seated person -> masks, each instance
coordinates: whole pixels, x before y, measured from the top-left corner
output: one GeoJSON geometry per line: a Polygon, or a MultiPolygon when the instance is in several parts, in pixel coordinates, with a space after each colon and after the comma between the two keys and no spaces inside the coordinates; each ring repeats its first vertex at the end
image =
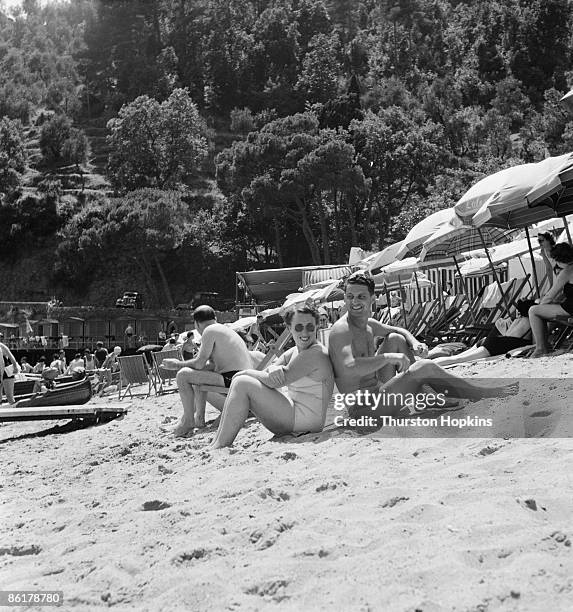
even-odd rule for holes
{"type": "Polygon", "coordinates": [[[539,304],[532,307],[529,311],[529,318],[533,337],[536,347],[532,357],[538,357],[549,354],[548,346],[546,321],[560,316],[564,317],[573,316],[573,245],[566,243],[558,243],[551,249],[550,254],[555,261],[560,270],[550,290],[540,299],[539,304]]]}
{"type": "Polygon", "coordinates": [[[431,350],[428,357],[441,366],[456,364],[503,354],[514,349],[530,344],[531,338],[531,329],[528,314],[529,310],[535,303],[531,300],[517,300],[516,307],[519,315],[509,326],[505,332],[501,333],[495,327],[484,340],[480,341],[477,345],[455,355],[433,358],[431,350]]]}
{"type": "Polygon", "coordinates": [[[177,336],[176,334],[171,336],[165,345],[163,346],[162,351],[171,350],[176,349],[178,345],[177,340],[177,336]]]}
{"type": "Polygon", "coordinates": [[[68,375],[77,375],[79,374],[83,376],[85,372],[85,363],[80,352],[79,352],[74,355],[74,359],[70,363],[67,368],[65,373],[68,375]]]}
{"type": "Polygon", "coordinates": [[[211,448],[219,448],[231,445],[251,410],[265,427],[275,434],[283,434],[299,432],[320,432],[324,426],[328,404],[332,394],[334,384],[332,368],[326,349],[316,341],[319,321],[318,312],[311,307],[300,306],[286,312],[285,321],[295,341],[295,346],[283,354],[274,365],[267,370],[261,371],[250,369],[237,373],[233,379],[223,410],[219,427],[211,448]],[[288,395],[284,395],[276,389],[287,385],[288,395]]]}
{"type": "Polygon", "coordinates": [[[236,372],[249,368],[251,364],[251,359],[246,346],[238,334],[227,326],[217,322],[214,310],[209,306],[203,305],[196,308],[193,313],[196,328],[201,335],[201,347],[196,357],[188,360],[182,360],[169,358],[163,360],[161,367],[170,370],[178,370],[176,380],[183,407],[183,415],[180,422],[173,432],[175,436],[185,436],[193,432],[194,427],[205,427],[205,397],[197,392],[195,385],[209,385],[230,387],[232,377],[236,372]]]}
{"type": "Polygon", "coordinates": [[[556,241],[553,235],[550,232],[538,233],[538,242],[540,246],[540,253],[544,262],[549,282],[549,288],[551,288],[554,282],[554,278],[560,271],[559,267],[554,259],[551,255],[551,249],[555,246],[556,241]]]}
{"type": "Polygon", "coordinates": [[[33,373],[36,374],[41,374],[44,369],[46,366],[46,358],[45,356],[41,356],[36,364],[33,368],[33,373]]]}
{"type": "Polygon", "coordinates": [[[83,358],[85,370],[88,372],[92,372],[97,369],[95,357],[87,347],[84,351],[84,355],[83,358]]]}
{"type": "Polygon", "coordinates": [[[333,325],[329,340],[329,354],[334,370],[336,384],[339,391],[349,396],[348,406],[350,417],[366,416],[371,417],[396,415],[407,408],[399,403],[399,398],[409,394],[420,393],[429,386],[437,393],[443,393],[455,398],[479,399],[516,393],[518,386],[506,385],[483,387],[468,382],[447,372],[431,361],[424,359],[414,362],[413,351],[420,351],[419,342],[404,330],[381,324],[370,316],[374,295],[374,282],[371,277],[357,271],[347,279],[345,286],[345,302],[348,312],[333,325]],[[357,391],[367,391],[378,394],[383,388],[386,400],[373,405],[362,402],[359,406],[355,405],[357,391]],[[384,336],[385,340],[378,352],[373,351],[375,336],[384,336]]]}
{"type": "Polygon", "coordinates": [[[186,360],[193,358],[197,351],[197,347],[194,341],[194,335],[192,330],[187,332],[185,341],[182,345],[182,351],[183,359],[186,360]]]}
{"type": "Polygon", "coordinates": [[[28,360],[26,356],[22,356],[20,363],[20,368],[21,370],[24,374],[31,373],[33,370],[32,366],[28,363],[28,360]]]}
{"type": "Polygon", "coordinates": [[[34,397],[39,394],[45,395],[48,391],[54,389],[56,385],[55,380],[59,374],[58,369],[49,367],[43,370],[41,379],[34,382],[33,392],[34,397]]]}
{"type": "Polygon", "coordinates": [[[105,389],[112,384],[113,378],[113,374],[119,372],[119,363],[118,358],[121,354],[122,350],[120,346],[116,346],[111,353],[109,353],[99,370],[100,376],[101,374],[104,380],[100,383],[99,394],[102,395],[105,389]]]}
{"type": "Polygon", "coordinates": [[[65,354],[62,350],[58,353],[54,353],[52,362],[50,364],[49,368],[56,368],[60,374],[64,374],[66,370],[65,358],[65,354]]]}

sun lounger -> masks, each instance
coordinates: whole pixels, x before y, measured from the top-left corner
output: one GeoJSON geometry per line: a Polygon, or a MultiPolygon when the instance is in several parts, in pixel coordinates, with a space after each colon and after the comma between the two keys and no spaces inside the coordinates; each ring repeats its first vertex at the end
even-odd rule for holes
{"type": "Polygon", "coordinates": [[[112,419],[127,413],[130,404],[107,404],[86,404],[79,406],[56,406],[15,408],[13,407],[0,409],[0,422],[65,419],[90,419],[94,421],[112,419]]]}

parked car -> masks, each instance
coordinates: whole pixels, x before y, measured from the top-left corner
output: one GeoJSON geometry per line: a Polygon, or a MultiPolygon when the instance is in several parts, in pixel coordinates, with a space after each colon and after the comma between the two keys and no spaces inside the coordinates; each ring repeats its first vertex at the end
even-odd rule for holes
{"type": "Polygon", "coordinates": [[[143,302],[142,295],[137,292],[124,292],[123,296],[117,299],[115,304],[117,308],[143,309],[143,302]]]}

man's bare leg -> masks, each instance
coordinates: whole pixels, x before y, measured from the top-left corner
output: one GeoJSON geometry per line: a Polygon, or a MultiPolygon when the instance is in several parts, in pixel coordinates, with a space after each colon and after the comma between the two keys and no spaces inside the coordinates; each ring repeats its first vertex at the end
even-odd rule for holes
{"type": "MultiPolygon", "coordinates": [[[[519,383],[506,383],[498,385],[481,386],[471,383],[460,377],[454,375],[441,368],[430,360],[420,360],[415,363],[404,373],[396,376],[382,387],[386,394],[394,393],[403,395],[421,393],[423,386],[430,386],[438,393],[443,393],[451,397],[467,399],[474,401],[490,397],[501,397],[513,395],[519,390],[519,383]]],[[[384,405],[380,404],[376,409],[369,412],[370,416],[395,416],[401,409],[402,405],[384,405]]]]}
{"type": "Polygon", "coordinates": [[[188,367],[183,367],[177,373],[176,380],[183,407],[183,414],[179,423],[173,432],[175,436],[180,437],[186,436],[193,432],[194,428],[199,426],[204,427],[204,420],[205,400],[203,400],[203,406],[202,411],[199,415],[202,420],[202,426],[195,418],[195,408],[196,392],[193,386],[203,384],[220,386],[224,385],[224,380],[222,376],[215,372],[204,370],[195,370],[188,367]]]}
{"type": "MultiPolygon", "coordinates": [[[[407,356],[411,363],[414,363],[415,357],[411,348],[404,337],[400,334],[396,333],[390,333],[385,339],[375,354],[394,353],[401,353],[407,356]]],[[[380,382],[385,383],[392,379],[396,374],[397,371],[395,365],[386,365],[377,371],[377,377],[380,382]]]]}

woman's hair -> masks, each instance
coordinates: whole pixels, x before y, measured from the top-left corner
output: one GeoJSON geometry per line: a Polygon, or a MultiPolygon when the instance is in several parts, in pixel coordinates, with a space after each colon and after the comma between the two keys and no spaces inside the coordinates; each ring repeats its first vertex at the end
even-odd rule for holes
{"type": "Polygon", "coordinates": [[[573,263],[573,245],[566,243],[559,243],[552,247],[549,255],[559,263],[568,264],[573,263]]]}
{"type": "Polygon", "coordinates": [[[294,317],[296,313],[304,314],[308,314],[312,315],[315,320],[315,322],[318,326],[319,318],[319,314],[317,310],[311,306],[305,305],[303,306],[297,306],[290,308],[284,313],[283,318],[286,324],[290,326],[294,317]]]}
{"type": "Polygon", "coordinates": [[[555,238],[551,232],[542,232],[538,234],[538,239],[543,238],[549,242],[551,246],[555,246],[556,242],[555,238]]]}
{"type": "Polygon", "coordinates": [[[534,300],[522,299],[518,299],[515,304],[517,310],[521,316],[526,317],[528,316],[529,309],[534,305],[536,305],[536,301],[534,300]]]}

